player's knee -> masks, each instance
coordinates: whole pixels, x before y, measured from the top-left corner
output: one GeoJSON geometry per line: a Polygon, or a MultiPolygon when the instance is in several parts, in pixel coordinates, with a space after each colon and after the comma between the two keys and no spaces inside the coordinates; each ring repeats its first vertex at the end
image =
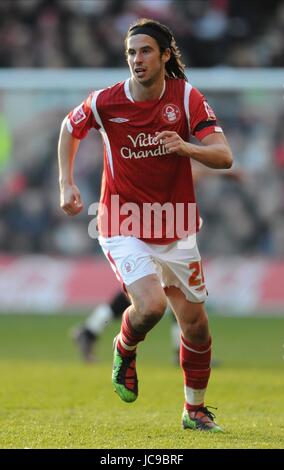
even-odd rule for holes
{"type": "Polygon", "coordinates": [[[167,303],[166,298],[160,297],[155,298],[149,297],[142,302],[141,303],[139,309],[140,316],[141,320],[145,326],[153,327],[157,323],[159,322],[163,315],[167,307],[167,303]]]}

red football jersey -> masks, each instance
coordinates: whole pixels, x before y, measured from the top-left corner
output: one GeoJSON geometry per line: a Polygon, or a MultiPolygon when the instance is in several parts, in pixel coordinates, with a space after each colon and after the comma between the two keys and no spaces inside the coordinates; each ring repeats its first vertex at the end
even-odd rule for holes
{"type": "Polygon", "coordinates": [[[100,202],[103,203],[100,213],[100,231],[103,236],[127,235],[132,234],[145,241],[160,244],[170,243],[192,232],[199,229],[199,216],[195,201],[190,158],[167,152],[162,143],[155,140],[155,135],[159,132],[167,130],[176,132],[187,142],[191,133],[200,140],[211,133],[220,132],[220,128],[216,126],[216,117],[202,94],[188,83],[181,79],[166,78],[164,91],[159,99],[138,102],[133,100],[129,88],[129,79],[108,88],[93,92],[83,103],[68,114],[67,128],[74,138],[83,139],[91,128],[99,129],[104,142],[104,168],[100,202]],[[147,210],[152,207],[156,207],[158,216],[161,220],[160,231],[154,225],[153,214],[147,210]],[[178,217],[182,219],[184,227],[183,236],[177,228],[178,217]],[[109,219],[103,220],[107,212],[109,219]],[[191,203],[191,211],[187,209],[191,203]]]}

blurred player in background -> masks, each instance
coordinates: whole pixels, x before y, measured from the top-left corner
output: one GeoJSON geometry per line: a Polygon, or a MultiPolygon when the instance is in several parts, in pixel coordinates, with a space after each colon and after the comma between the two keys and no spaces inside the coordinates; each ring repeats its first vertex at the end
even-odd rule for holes
{"type": "MultiPolygon", "coordinates": [[[[92,362],[96,361],[96,345],[109,323],[117,319],[121,319],[123,313],[131,303],[127,296],[123,292],[119,291],[113,298],[109,304],[105,303],[99,304],[87,318],[83,324],[76,328],[72,333],[73,338],[84,361],[88,362],[92,362]]],[[[173,355],[173,362],[178,365],[179,361],[180,337],[180,330],[174,316],[172,316],[173,321],[171,327],[171,340],[173,355]]],[[[170,314],[170,309],[167,310],[170,314]]]]}
{"type": "Polygon", "coordinates": [[[123,313],[129,306],[130,302],[122,291],[119,291],[113,298],[109,304],[105,303],[99,304],[87,318],[83,324],[73,330],[72,335],[83,359],[87,362],[92,362],[96,360],[96,356],[95,347],[98,341],[108,324],[115,319],[120,319],[123,313]]]}
{"type": "Polygon", "coordinates": [[[94,92],[63,121],[59,142],[59,171],[61,207],[69,215],[77,215],[83,207],[79,190],[74,181],[73,167],[80,140],[85,137],[91,128],[99,129],[104,140],[105,148],[101,201],[99,212],[100,244],[113,269],[128,293],[131,303],[123,315],[120,334],[115,337],[112,382],[119,397],[126,402],[134,402],[138,396],[138,382],[136,368],[136,347],[163,316],[169,301],[181,329],[180,363],[183,370],[185,399],[182,420],[183,428],[213,432],[223,432],[214,420],[214,416],[204,404],[206,390],[210,375],[211,339],[204,303],[207,295],[201,261],[195,237],[201,225],[196,205],[191,170],[191,158],[210,168],[218,169],[231,168],[232,154],[222,130],[217,124],[215,114],[199,91],[188,83],[174,37],[168,28],[156,21],[142,19],[130,28],[126,37],[126,55],[132,78],[108,88],[94,92]],[[191,133],[203,144],[198,146],[188,142],[191,133]],[[154,211],[147,219],[149,205],[154,211]],[[156,220],[160,223],[158,231],[155,225],[156,220]]]}

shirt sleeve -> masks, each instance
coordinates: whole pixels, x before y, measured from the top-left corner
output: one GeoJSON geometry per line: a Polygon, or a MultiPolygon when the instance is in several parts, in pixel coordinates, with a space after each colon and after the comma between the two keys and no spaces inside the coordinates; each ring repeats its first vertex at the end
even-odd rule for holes
{"type": "Polygon", "coordinates": [[[196,88],[192,88],[190,95],[189,103],[190,121],[190,126],[192,134],[200,141],[205,137],[210,134],[217,132],[223,132],[221,127],[218,126],[216,116],[211,106],[207,102],[205,98],[196,88]]]}
{"type": "Polygon", "coordinates": [[[92,92],[88,97],[88,98],[70,112],[67,117],[66,126],[71,135],[77,139],[83,139],[88,133],[91,128],[99,129],[99,125],[96,121],[93,113],[91,105],[93,96],[92,92]]]}

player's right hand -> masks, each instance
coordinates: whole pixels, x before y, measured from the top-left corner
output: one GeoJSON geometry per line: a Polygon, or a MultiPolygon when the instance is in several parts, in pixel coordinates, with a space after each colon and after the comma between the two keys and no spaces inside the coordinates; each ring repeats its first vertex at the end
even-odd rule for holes
{"type": "Polygon", "coordinates": [[[60,206],[65,213],[70,216],[74,216],[81,212],[83,208],[83,204],[81,198],[80,192],[78,188],[75,184],[65,186],[61,188],[60,193],[60,206]]]}

